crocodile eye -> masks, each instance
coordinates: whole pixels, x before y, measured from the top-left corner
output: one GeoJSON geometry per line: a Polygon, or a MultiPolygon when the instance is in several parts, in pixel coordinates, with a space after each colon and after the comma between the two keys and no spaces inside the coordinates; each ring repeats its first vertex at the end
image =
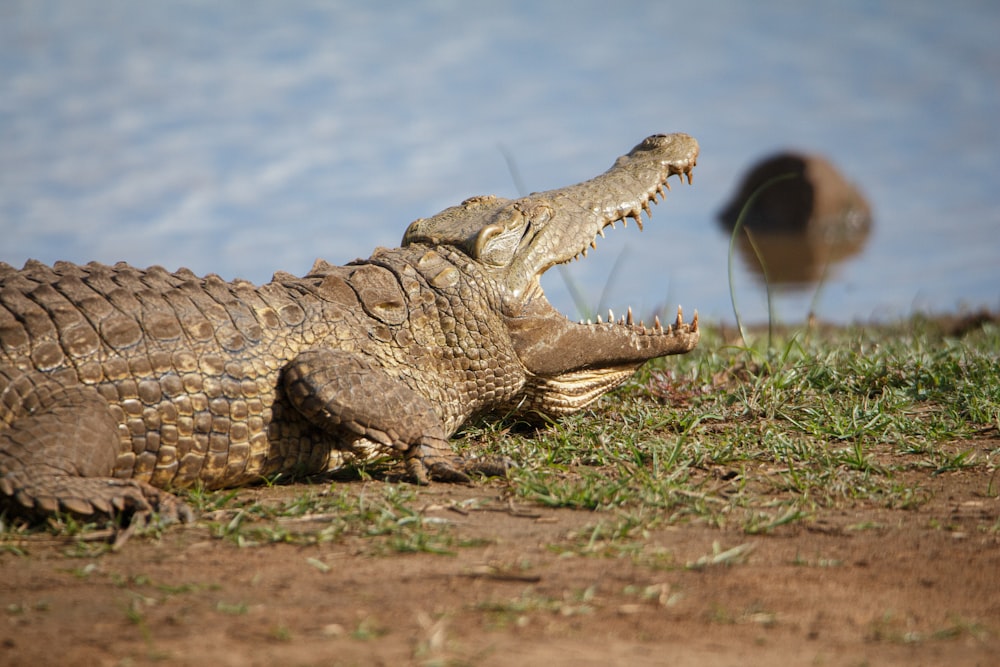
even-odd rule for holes
{"type": "Polygon", "coordinates": [[[473,256],[483,263],[499,267],[508,265],[512,260],[527,230],[531,225],[531,220],[523,211],[518,202],[504,210],[502,219],[485,226],[477,233],[473,249],[473,256]]]}
{"type": "Polygon", "coordinates": [[[404,232],[401,244],[404,246],[408,245],[413,237],[419,234],[418,229],[420,224],[424,222],[425,218],[418,218],[411,223],[404,232]]]}

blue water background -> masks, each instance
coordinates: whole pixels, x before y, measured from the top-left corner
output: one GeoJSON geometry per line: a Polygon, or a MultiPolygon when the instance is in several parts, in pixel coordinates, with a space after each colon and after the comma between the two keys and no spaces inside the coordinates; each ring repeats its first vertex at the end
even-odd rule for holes
{"type": "MultiPolygon", "coordinates": [[[[643,231],[617,229],[586,261],[572,264],[567,274],[594,305],[647,312],[679,303],[712,319],[733,320],[727,273],[728,242],[714,218],[751,162],[780,148],[823,152],[867,194],[875,211],[875,229],[864,252],[835,269],[815,301],[819,317],[839,322],[1000,305],[1000,4],[993,1],[676,1],[358,2],[0,0],[0,260],[19,266],[28,258],[156,264],[265,282],[276,269],[303,274],[317,256],[337,263],[368,255],[375,245],[396,246],[406,224],[476,194],[519,195],[514,175],[532,192],[591,178],[649,133],[683,131],[697,136],[703,149],[693,187],[676,187],[643,231]],[[504,155],[517,163],[513,176],[504,155]]],[[[759,321],[767,315],[762,285],[737,259],[737,296],[743,317],[759,321]]],[[[814,295],[809,291],[780,297],[777,312],[783,321],[801,321],[814,295]]],[[[578,312],[557,271],[543,281],[554,304],[572,317],[578,312]]]]}

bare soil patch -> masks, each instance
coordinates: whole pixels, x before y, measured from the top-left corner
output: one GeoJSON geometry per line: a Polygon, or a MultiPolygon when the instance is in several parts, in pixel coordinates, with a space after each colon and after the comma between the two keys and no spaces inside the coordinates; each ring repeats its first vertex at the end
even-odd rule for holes
{"type": "MultiPolygon", "coordinates": [[[[170,527],[158,537],[138,536],[117,553],[95,554],[90,543],[42,534],[29,535],[0,554],[0,665],[146,665],[655,665],[995,665],[1000,664],[1000,508],[997,471],[980,464],[940,474],[908,471],[930,499],[913,509],[889,509],[866,502],[833,508],[755,536],[738,526],[673,523],[602,550],[592,544],[602,512],[547,508],[511,498],[505,480],[485,481],[470,487],[438,484],[416,490],[415,508],[448,526],[449,553],[400,552],[381,538],[350,536],[320,544],[270,543],[247,547],[216,536],[218,523],[230,519],[225,511],[189,527],[170,527]]],[[[280,502],[303,492],[303,485],[242,489],[234,501],[280,502]]],[[[988,453],[1000,447],[996,432],[964,446],[988,453]]],[[[356,494],[371,493],[382,481],[338,484],[356,494]]],[[[296,528],[307,532],[323,522],[305,516],[296,528]]],[[[745,476],[769,474],[764,467],[745,476]]]]}

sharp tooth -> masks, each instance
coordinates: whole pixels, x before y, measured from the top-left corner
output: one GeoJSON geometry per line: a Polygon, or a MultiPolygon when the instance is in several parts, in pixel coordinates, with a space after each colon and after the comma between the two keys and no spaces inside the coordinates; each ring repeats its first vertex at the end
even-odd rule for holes
{"type": "Polygon", "coordinates": [[[611,225],[612,229],[616,229],[615,222],[617,221],[613,220],[610,223],[610,227],[611,225]]]}
{"type": "Polygon", "coordinates": [[[585,247],[582,251],[581,253],[583,257],[586,257],[588,252],[588,249],[585,247]]]}
{"type": "Polygon", "coordinates": [[[600,313],[599,312],[596,316],[596,322],[599,324],[603,323],[602,317],[600,313]]]}
{"type": "Polygon", "coordinates": [[[631,307],[628,307],[627,312],[627,318],[626,323],[630,326],[634,325],[633,319],[633,315],[631,307]]]}
{"type": "Polygon", "coordinates": [[[587,325],[592,325],[593,323],[591,319],[589,317],[586,322],[587,325]]]}
{"type": "Polygon", "coordinates": [[[670,184],[668,180],[664,180],[663,185],[665,186],[666,190],[671,190],[671,188],[670,184]]]}
{"type": "Polygon", "coordinates": [[[650,219],[651,217],[651,209],[648,200],[642,203],[642,208],[645,212],[650,219]]]}
{"type": "Polygon", "coordinates": [[[606,238],[602,226],[602,228],[598,230],[598,234],[603,238],[606,238]]]}
{"type": "Polygon", "coordinates": [[[692,331],[697,331],[698,329],[698,312],[699,311],[695,310],[692,322],[690,327],[692,331]]]}
{"type": "Polygon", "coordinates": [[[592,240],[590,244],[590,246],[592,249],[596,249],[597,247],[596,240],[592,240]]]}
{"type": "Polygon", "coordinates": [[[691,186],[693,179],[693,170],[689,169],[686,173],[689,186],[690,184],[691,186]]]}
{"type": "Polygon", "coordinates": [[[608,314],[608,320],[609,324],[614,322],[614,316],[613,312],[609,307],[608,314]]]}
{"type": "Polygon", "coordinates": [[[626,228],[627,228],[627,217],[622,217],[621,220],[623,223],[623,227],[626,228]]]}
{"type": "Polygon", "coordinates": [[[683,324],[683,314],[682,309],[680,305],[678,305],[677,313],[677,317],[675,323],[676,326],[679,327],[683,324]]]}
{"type": "Polygon", "coordinates": [[[657,314],[657,316],[654,316],[654,330],[656,331],[660,331],[662,330],[662,326],[659,319],[657,314]]]}

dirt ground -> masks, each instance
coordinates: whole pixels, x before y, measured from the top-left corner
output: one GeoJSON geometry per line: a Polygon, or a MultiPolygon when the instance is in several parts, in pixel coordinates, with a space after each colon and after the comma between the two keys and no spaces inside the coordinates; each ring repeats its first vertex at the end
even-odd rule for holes
{"type": "MultiPolygon", "coordinates": [[[[0,664],[9,665],[642,665],[1000,665],[1000,478],[982,465],[919,480],[932,499],[915,510],[862,506],[826,511],[757,536],[736,528],[681,523],[655,529],[639,539],[636,554],[626,548],[593,554],[558,545],[579,545],[602,518],[602,513],[548,508],[509,499],[505,480],[485,481],[470,487],[439,484],[415,490],[423,515],[447,522],[460,544],[450,554],[406,553],[379,548],[373,538],[351,537],[319,545],[269,544],[247,547],[212,536],[208,522],[169,528],[159,537],[135,537],[118,552],[96,555],[73,539],[34,534],[0,555],[0,664]]],[[[241,490],[240,495],[265,502],[302,493],[301,485],[241,490]]],[[[357,482],[346,485],[358,494],[380,482],[357,482]]],[[[995,434],[976,448],[999,447],[995,434]]]]}

